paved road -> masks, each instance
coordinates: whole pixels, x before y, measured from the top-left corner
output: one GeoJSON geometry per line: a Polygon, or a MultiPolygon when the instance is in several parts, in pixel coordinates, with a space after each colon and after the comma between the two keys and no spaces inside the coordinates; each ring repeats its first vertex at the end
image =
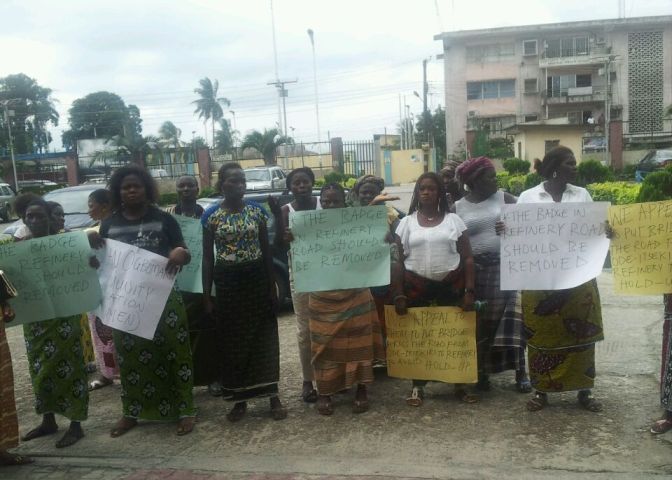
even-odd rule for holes
{"type": "MultiPolygon", "coordinates": [[[[1,479],[104,479],[179,478],[228,479],[513,478],[528,479],[597,478],[668,478],[672,473],[672,435],[654,438],[648,432],[649,423],[658,416],[657,376],[659,371],[662,306],[660,297],[624,297],[613,294],[611,276],[605,273],[600,278],[607,341],[600,343],[597,352],[598,376],[596,394],[604,401],[605,413],[593,414],[578,409],[573,394],[552,396],[552,405],[542,412],[530,413],[525,410],[526,395],[515,393],[511,372],[494,376],[494,390],[484,396],[478,405],[463,405],[453,399],[449,385],[430,384],[425,407],[411,410],[404,402],[410,383],[379,375],[371,391],[372,411],[360,416],[350,414],[349,395],[336,398],[336,412],[332,418],[319,417],[312,406],[299,402],[300,380],[293,315],[285,312],[279,320],[281,339],[281,393],[289,409],[289,419],[276,423],[269,418],[266,401],[252,402],[248,417],[233,426],[224,419],[227,407],[222,400],[210,397],[203,388],[197,388],[195,394],[200,413],[195,431],[187,437],[176,437],[174,424],[144,424],[119,439],[109,438],[109,429],[120,414],[119,385],[92,392],[89,420],[84,425],[86,436],[77,446],[64,450],[54,449],[55,438],[38,439],[21,445],[18,452],[35,456],[37,462],[30,467],[2,469],[1,479]]],[[[8,329],[14,362],[21,429],[24,434],[40,420],[34,413],[21,328],[8,329]]]]}

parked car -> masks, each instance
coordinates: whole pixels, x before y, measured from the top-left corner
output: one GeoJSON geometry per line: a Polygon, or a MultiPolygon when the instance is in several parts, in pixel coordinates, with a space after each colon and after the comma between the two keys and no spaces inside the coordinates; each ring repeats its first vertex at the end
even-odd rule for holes
{"type": "Polygon", "coordinates": [[[638,162],[635,174],[635,179],[639,182],[643,181],[644,177],[653,171],[662,169],[672,164],[672,150],[651,150],[638,162]]]}
{"type": "MultiPolygon", "coordinates": [[[[96,222],[92,220],[88,214],[88,196],[95,190],[102,188],[100,185],[81,185],[79,186],[63,188],[51,191],[43,196],[45,201],[55,201],[62,205],[65,215],[65,228],[71,230],[78,230],[94,226],[96,222]]],[[[3,234],[13,234],[23,222],[19,220],[4,230],[3,234]]]]}
{"type": "Polygon", "coordinates": [[[19,191],[25,188],[42,187],[50,187],[57,186],[57,183],[49,180],[22,180],[18,182],[19,191]]]}
{"type": "Polygon", "coordinates": [[[286,187],[286,176],[281,167],[275,166],[266,166],[264,167],[257,167],[245,169],[244,170],[246,181],[246,187],[248,191],[263,190],[284,190],[286,187]]]}
{"type": "Polygon", "coordinates": [[[171,177],[170,176],[166,169],[150,169],[149,171],[151,176],[156,179],[167,178],[171,177]]]}
{"type": "Polygon", "coordinates": [[[10,185],[6,183],[0,183],[0,220],[3,222],[7,222],[13,218],[14,214],[13,208],[14,202],[16,195],[14,191],[10,185]]]}

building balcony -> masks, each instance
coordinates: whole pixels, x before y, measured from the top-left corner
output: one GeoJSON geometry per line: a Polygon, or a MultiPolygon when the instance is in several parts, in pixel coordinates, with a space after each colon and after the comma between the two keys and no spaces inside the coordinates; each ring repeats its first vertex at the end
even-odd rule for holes
{"type": "Polygon", "coordinates": [[[604,102],[606,98],[605,90],[602,88],[590,86],[588,87],[579,87],[569,88],[566,93],[559,96],[549,96],[547,90],[542,91],[542,104],[551,106],[558,105],[565,105],[582,104],[604,102]]]}
{"type": "Polygon", "coordinates": [[[591,65],[602,65],[606,62],[611,50],[611,47],[593,47],[588,51],[584,52],[566,51],[561,52],[548,50],[544,51],[539,57],[539,68],[545,68],[591,65]]]}

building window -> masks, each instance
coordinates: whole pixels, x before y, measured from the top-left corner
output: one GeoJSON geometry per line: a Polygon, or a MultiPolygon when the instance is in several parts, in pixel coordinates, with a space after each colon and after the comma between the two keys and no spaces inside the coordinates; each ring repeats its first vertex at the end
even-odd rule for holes
{"type": "Polygon", "coordinates": [[[538,92],[538,81],[535,77],[531,79],[525,79],[524,82],[524,93],[529,94],[534,94],[538,92]]]}
{"type": "Polygon", "coordinates": [[[538,116],[539,115],[535,114],[524,115],[524,122],[529,122],[536,121],[538,120],[538,116]]]}
{"type": "Polygon", "coordinates": [[[526,56],[530,56],[537,55],[537,40],[535,39],[533,40],[524,40],[523,43],[523,55],[526,56]]]}
{"type": "Polygon", "coordinates": [[[545,143],[545,153],[548,153],[549,151],[557,146],[559,146],[560,140],[546,140],[545,143]]]}
{"type": "Polygon", "coordinates": [[[556,97],[567,96],[570,88],[581,87],[587,87],[592,86],[592,79],[591,74],[573,74],[569,75],[565,75],[551,76],[547,77],[547,97],[556,97]]]}
{"type": "Polygon", "coordinates": [[[466,52],[467,63],[494,62],[498,62],[501,58],[512,57],[515,52],[515,47],[513,43],[501,43],[503,44],[480,45],[467,47],[466,52]]]}
{"type": "Polygon", "coordinates": [[[506,129],[515,125],[516,121],[516,117],[513,115],[508,116],[470,118],[470,128],[472,128],[486,131],[491,135],[501,135],[506,133],[506,129]]]}
{"type": "Polygon", "coordinates": [[[494,99],[515,97],[515,80],[511,79],[512,80],[500,80],[477,82],[467,82],[467,100],[494,99]]]}
{"type": "Polygon", "coordinates": [[[545,41],[544,55],[546,58],[569,57],[580,55],[585,55],[589,54],[589,42],[587,36],[579,36],[577,37],[569,37],[557,39],[550,39],[545,41]]]}

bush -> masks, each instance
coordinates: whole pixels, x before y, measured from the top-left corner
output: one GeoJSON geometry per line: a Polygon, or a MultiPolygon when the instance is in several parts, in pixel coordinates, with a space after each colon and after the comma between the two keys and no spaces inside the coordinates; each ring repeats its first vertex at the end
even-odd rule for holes
{"type": "Polygon", "coordinates": [[[637,169],[637,164],[630,164],[632,165],[627,165],[621,170],[615,172],[615,179],[623,181],[633,181],[635,178],[635,172],[637,169]]]}
{"type": "Polygon", "coordinates": [[[201,190],[200,189],[199,198],[203,198],[217,196],[218,192],[212,187],[206,187],[201,190]]]}
{"type": "Polygon", "coordinates": [[[354,187],[357,181],[355,178],[348,178],[348,179],[344,181],[342,185],[345,187],[343,188],[351,189],[354,187]]]}
{"type": "Polygon", "coordinates": [[[317,180],[316,178],[314,185],[316,188],[320,188],[325,185],[325,179],[323,178],[318,178],[317,180]]]}
{"type": "Polygon", "coordinates": [[[607,201],[612,203],[612,205],[619,205],[637,203],[641,184],[630,182],[606,182],[604,183],[595,183],[591,184],[586,187],[594,201],[607,201]]]}
{"type": "Polygon", "coordinates": [[[496,176],[497,182],[497,184],[499,189],[508,190],[508,184],[510,177],[510,176],[508,172],[497,172],[496,176]]]}
{"type": "Polygon", "coordinates": [[[527,174],[530,170],[531,165],[529,161],[519,159],[514,157],[515,158],[509,158],[503,161],[503,166],[507,172],[511,175],[527,174]]]}
{"type": "Polygon", "coordinates": [[[581,162],[578,166],[578,171],[577,184],[584,187],[589,184],[596,183],[604,183],[613,180],[613,173],[610,168],[595,160],[588,160],[581,162]]]}
{"type": "Polygon", "coordinates": [[[525,185],[526,177],[525,175],[516,175],[509,178],[507,191],[511,194],[515,196],[519,196],[525,189],[525,185]]]}
{"type": "Polygon", "coordinates": [[[159,202],[158,202],[160,206],[173,205],[177,203],[177,193],[175,192],[170,192],[168,193],[164,193],[159,196],[159,202]]]}
{"type": "Polygon", "coordinates": [[[55,185],[51,185],[29,186],[19,188],[19,193],[26,193],[30,192],[41,196],[51,191],[67,187],[69,185],[63,184],[59,184],[55,185]]]}
{"type": "Polygon", "coordinates": [[[655,172],[649,174],[645,177],[637,198],[637,202],[649,202],[669,200],[672,199],[672,170],[668,168],[664,170],[655,172]]]}
{"type": "Polygon", "coordinates": [[[345,180],[345,176],[339,172],[337,171],[333,171],[326,174],[325,173],[324,180],[325,184],[334,183],[341,183],[345,180]]]}
{"type": "Polygon", "coordinates": [[[532,188],[538,185],[544,180],[542,176],[535,172],[531,173],[526,174],[525,182],[525,190],[532,188]]]}

